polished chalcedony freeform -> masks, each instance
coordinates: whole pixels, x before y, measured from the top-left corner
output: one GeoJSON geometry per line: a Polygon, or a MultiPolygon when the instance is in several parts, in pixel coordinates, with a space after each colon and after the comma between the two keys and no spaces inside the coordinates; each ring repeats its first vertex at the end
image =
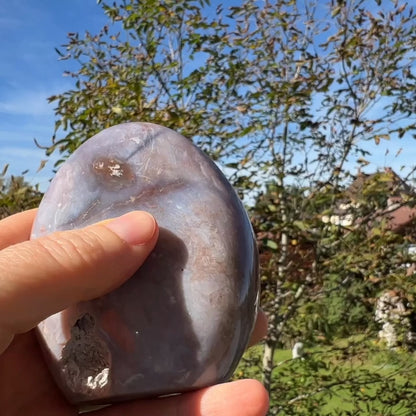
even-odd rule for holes
{"type": "Polygon", "coordinates": [[[148,210],[156,219],[160,228],[160,237],[156,247],[144,265],[121,287],[101,298],[78,304],[48,318],[38,325],[39,337],[49,368],[67,398],[74,403],[106,403],[133,398],[151,397],[187,391],[227,380],[234,370],[247,344],[254,323],[258,290],[257,251],[249,219],[234,190],[214,163],[189,140],[169,129],[150,123],[126,123],[106,129],[85,142],[62,166],[53,180],[41,203],[32,232],[32,239],[55,231],[78,228],[134,210],[148,210]]]}

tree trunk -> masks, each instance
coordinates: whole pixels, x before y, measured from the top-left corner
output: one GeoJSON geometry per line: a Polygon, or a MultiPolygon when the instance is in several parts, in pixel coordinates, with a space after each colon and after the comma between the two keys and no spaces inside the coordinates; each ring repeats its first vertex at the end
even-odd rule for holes
{"type": "Polygon", "coordinates": [[[268,339],[265,344],[264,348],[263,359],[263,385],[270,394],[271,389],[272,379],[272,373],[274,366],[274,361],[275,341],[268,339]]]}
{"type": "MultiPolygon", "coordinates": [[[[272,374],[274,367],[274,354],[278,340],[280,339],[286,316],[282,316],[279,312],[284,300],[285,295],[282,291],[282,285],[285,279],[287,264],[288,236],[285,230],[287,219],[287,208],[286,199],[284,193],[284,174],[279,174],[278,185],[280,189],[279,196],[279,213],[281,217],[280,221],[283,225],[280,232],[278,269],[275,296],[272,306],[272,312],[269,318],[269,333],[265,343],[263,355],[263,384],[270,394],[272,387],[272,374]]],[[[282,173],[284,171],[284,158],[285,154],[283,153],[282,173]]]]}

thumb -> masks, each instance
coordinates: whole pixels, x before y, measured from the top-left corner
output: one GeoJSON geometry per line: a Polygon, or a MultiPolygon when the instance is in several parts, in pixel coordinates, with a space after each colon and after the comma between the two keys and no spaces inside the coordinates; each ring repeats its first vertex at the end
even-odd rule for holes
{"type": "Polygon", "coordinates": [[[158,228],[154,218],[146,212],[135,211],[118,218],[106,221],[78,230],[58,232],[33,240],[10,246],[0,252],[0,354],[15,334],[28,331],[48,316],[60,311],[73,304],[98,297],[116,288],[129,278],[139,268],[156,244],[158,228]]]}

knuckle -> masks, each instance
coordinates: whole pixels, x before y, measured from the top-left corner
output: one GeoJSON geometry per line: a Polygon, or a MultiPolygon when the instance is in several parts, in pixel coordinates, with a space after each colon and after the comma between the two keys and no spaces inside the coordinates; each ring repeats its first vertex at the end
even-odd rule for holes
{"type": "Polygon", "coordinates": [[[48,254],[52,260],[59,264],[60,267],[73,269],[84,268],[93,266],[101,259],[105,256],[106,252],[104,242],[98,235],[90,231],[79,230],[75,232],[58,232],[39,241],[42,247],[48,254]]]}

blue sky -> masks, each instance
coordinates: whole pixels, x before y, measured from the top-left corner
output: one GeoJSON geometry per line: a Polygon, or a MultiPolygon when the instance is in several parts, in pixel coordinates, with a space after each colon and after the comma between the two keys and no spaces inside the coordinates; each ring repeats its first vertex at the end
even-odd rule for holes
{"type": "Polygon", "coordinates": [[[41,160],[45,158],[44,151],[35,146],[32,138],[37,138],[41,143],[50,144],[54,126],[53,104],[49,105],[46,98],[53,94],[64,91],[71,87],[71,80],[62,75],[69,62],[59,61],[54,48],[64,43],[68,32],[98,31],[106,21],[104,13],[94,0],[0,0],[0,171],[6,162],[10,164],[9,174],[18,174],[29,168],[27,179],[41,185],[45,189],[52,174],[53,161],[49,161],[45,169],[36,174],[41,160]]]}
{"type": "MultiPolygon", "coordinates": [[[[49,180],[52,176],[53,160],[49,160],[45,168],[37,173],[40,161],[45,158],[44,151],[35,146],[33,138],[46,145],[50,143],[55,119],[52,105],[47,104],[47,97],[66,90],[72,86],[72,81],[62,75],[69,65],[68,61],[59,61],[54,48],[64,43],[68,32],[83,32],[87,30],[95,33],[105,24],[106,18],[100,6],[96,5],[96,0],[0,0],[0,165],[0,171],[6,163],[10,164],[9,173],[17,175],[29,168],[26,178],[34,183],[39,183],[42,190],[46,190],[49,180]]],[[[366,170],[373,171],[377,168],[391,166],[399,172],[402,165],[408,168],[416,164],[416,142],[410,138],[399,141],[383,142],[378,146],[369,144],[369,149],[373,155],[369,158],[372,163],[366,170]],[[395,156],[401,147],[403,150],[399,156],[395,156]]],[[[355,166],[351,165],[351,169],[356,170],[355,166]]]]}

